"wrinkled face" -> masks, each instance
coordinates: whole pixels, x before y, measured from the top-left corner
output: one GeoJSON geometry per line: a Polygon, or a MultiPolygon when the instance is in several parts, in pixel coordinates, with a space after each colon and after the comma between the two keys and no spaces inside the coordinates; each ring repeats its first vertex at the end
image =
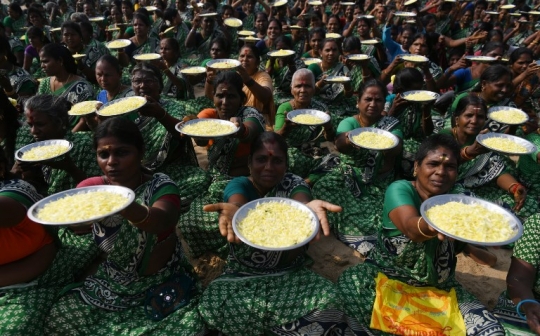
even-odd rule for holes
{"type": "Polygon", "coordinates": [[[333,41],[330,41],[326,42],[321,51],[321,58],[329,64],[333,64],[337,62],[339,59],[339,49],[337,43],[338,42],[331,40],[333,41]]]}
{"type": "Polygon", "coordinates": [[[465,109],[460,115],[455,118],[455,124],[458,129],[466,135],[472,137],[477,135],[482,129],[486,121],[486,112],[483,106],[479,105],[468,105],[465,109]]]}
{"type": "Polygon", "coordinates": [[[291,92],[293,96],[295,101],[301,104],[307,104],[311,103],[315,90],[314,85],[311,78],[307,75],[303,75],[301,76],[297,76],[291,84],[291,92]]]}
{"type": "Polygon", "coordinates": [[[149,31],[149,27],[145,24],[145,22],[138,18],[134,18],[136,19],[133,19],[133,28],[136,36],[147,36],[149,31]]]}
{"type": "Polygon", "coordinates": [[[214,95],[214,103],[215,107],[220,119],[224,120],[228,120],[233,117],[237,114],[242,105],[242,97],[239,91],[233,86],[226,83],[220,83],[216,88],[214,95]]]}
{"type": "Polygon", "coordinates": [[[25,113],[26,122],[30,128],[30,132],[36,141],[42,141],[54,139],[61,139],[64,137],[66,129],[64,125],[59,121],[52,118],[45,113],[26,109],[24,115],[25,113]]]}
{"type": "Polygon", "coordinates": [[[147,96],[151,97],[156,100],[159,100],[159,96],[161,92],[161,89],[159,81],[153,74],[146,72],[140,71],[136,71],[132,76],[132,87],[134,91],[137,96],[147,96]]]}
{"type": "Polygon", "coordinates": [[[263,147],[255,151],[249,162],[251,176],[256,185],[260,186],[266,189],[273,189],[283,178],[287,170],[287,153],[280,149],[276,142],[263,143],[263,147]]]}
{"type": "Polygon", "coordinates": [[[113,90],[118,88],[121,84],[120,82],[121,78],[121,74],[111,65],[108,62],[102,61],[96,64],[95,72],[98,85],[103,89],[107,91],[113,90]]]}
{"type": "Polygon", "coordinates": [[[375,120],[381,117],[385,102],[385,98],[384,94],[380,88],[376,86],[372,86],[367,88],[364,92],[360,98],[358,102],[359,114],[366,117],[370,120],[375,120]]]}
{"type": "Polygon", "coordinates": [[[114,136],[108,136],[97,140],[97,162],[104,174],[113,185],[126,185],[127,182],[132,181],[141,175],[140,163],[143,158],[143,155],[134,145],[122,142],[114,136]]]}
{"type": "Polygon", "coordinates": [[[508,94],[512,91],[510,90],[512,84],[510,76],[504,76],[493,82],[482,81],[482,92],[484,99],[490,103],[498,102],[506,98],[508,94]]]}
{"type": "Polygon", "coordinates": [[[527,54],[522,54],[512,65],[511,67],[514,73],[518,74],[518,75],[524,72],[533,61],[531,55],[527,54]]]}
{"type": "Polygon", "coordinates": [[[62,41],[67,45],[69,49],[73,49],[76,50],[78,49],[83,45],[82,36],[78,34],[75,30],[71,28],[66,27],[62,29],[62,41]]]}
{"type": "Polygon", "coordinates": [[[421,163],[415,165],[415,169],[417,173],[417,189],[421,188],[430,197],[447,193],[454,185],[457,177],[458,167],[457,157],[448,148],[440,147],[428,153],[428,154],[421,163]]]}

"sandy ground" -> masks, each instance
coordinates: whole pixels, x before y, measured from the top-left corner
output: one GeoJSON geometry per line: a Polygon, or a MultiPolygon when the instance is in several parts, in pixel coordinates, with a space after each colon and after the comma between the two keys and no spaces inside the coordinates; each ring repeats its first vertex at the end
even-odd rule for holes
{"type": "MultiPolygon", "coordinates": [[[[483,303],[491,309],[495,306],[499,295],[506,287],[505,280],[510,264],[511,251],[503,249],[488,249],[497,255],[498,261],[493,268],[477,264],[475,261],[463,255],[458,255],[458,264],[456,272],[456,278],[465,288],[473,294],[483,303]]],[[[363,261],[361,255],[338,241],[334,236],[324,237],[318,242],[311,244],[308,253],[314,261],[313,270],[331,281],[336,282],[340,274],[346,269],[363,261]]],[[[209,254],[191,261],[202,280],[204,287],[221,273],[224,261],[213,255],[209,254]]],[[[195,146],[200,165],[204,170],[207,166],[206,150],[195,146]]],[[[196,87],[196,96],[204,94],[201,88],[196,87]]]]}

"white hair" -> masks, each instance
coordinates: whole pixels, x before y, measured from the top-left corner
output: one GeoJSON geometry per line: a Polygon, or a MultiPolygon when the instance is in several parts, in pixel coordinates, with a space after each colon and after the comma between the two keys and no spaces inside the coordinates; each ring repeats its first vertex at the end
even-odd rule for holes
{"type": "Polygon", "coordinates": [[[294,82],[299,78],[303,76],[305,76],[309,77],[309,79],[313,88],[315,87],[315,78],[313,73],[309,69],[303,68],[301,69],[299,69],[293,74],[291,82],[291,87],[293,87],[294,82]]]}

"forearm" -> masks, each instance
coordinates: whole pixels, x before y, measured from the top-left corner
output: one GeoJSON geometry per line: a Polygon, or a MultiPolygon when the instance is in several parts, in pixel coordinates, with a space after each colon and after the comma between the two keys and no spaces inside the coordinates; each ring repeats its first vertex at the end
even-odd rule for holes
{"type": "Polygon", "coordinates": [[[425,137],[429,136],[433,133],[434,127],[431,115],[431,110],[429,107],[425,107],[422,113],[422,127],[424,134],[425,137]]]}
{"type": "Polygon", "coordinates": [[[80,169],[73,163],[71,163],[67,168],[65,171],[69,174],[76,183],[77,184],[86,179],[87,177],[86,173],[80,169]]]}
{"type": "Polygon", "coordinates": [[[119,62],[122,67],[125,67],[129,66],[130,60],[129,61],[129,56],[124,52],[123,51],[119,51],[118,54],[118,58],[119,62]]]}
{"type": "Polygon", "coordinates": [[[506,44],[510,38],[512,38],[517,32],[518,31],[514,29],[504,36],[503,40],[503,44],[504,43],[506,44]]]}
{"type": "Polygon", "coordinates": [[[165,73],[167,77],[173,84],[179,90],[185,90],[185,85],[183,81],[172,73],[169,69],[165,69],[163,72],[165,73]]]}
{"type": "Polygon", "coordinates": [[[519,183],[513,176],[508,173],[504,173],[499,176],[496,181],[498,187],[507,192],[509,192],[509,189],[513,183],[519,183]]]}
{"type": "MultiPolygon", "coordinates": [[[[160,207],[152,206],[144,206],[134,202],[127,208],[120,213],[130,222],[130,224],[146,232],[154,234],[159,234],[174,227],[176,224],[178,217],[178,211],[170,210],[166,210],[160,207]]],[[[172,204],[170,206],[172,209],[172,204]]]]}
{"type": "Polygon", "coordinates": [[[251,92],[255,97],[255,98],[261,102],[266,105],[270,103],[270,99],[272,99],[272,93],[270,89],[270,88],[261,85],[252,79],[246,81],[245,84],[251,92]]]}
{"type": "Polygon", "coordinates": [[[191,48],[196,46],[196,28],[192,28],[189,33],[185,41],[185,47],[187,48],[191,48]]]}
{"type": "Polygon", "coordinates": [[[205,82],[204,93],[205,91],[205,96],[210,99],[213,100],[214,90],[214,85],[210,82],[207,79],[205,82]]]}

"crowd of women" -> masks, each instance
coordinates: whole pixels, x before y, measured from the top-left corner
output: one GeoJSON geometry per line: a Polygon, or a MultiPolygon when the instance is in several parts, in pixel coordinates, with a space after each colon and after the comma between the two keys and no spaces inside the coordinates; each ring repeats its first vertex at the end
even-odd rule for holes
{"type": "Polygon", "coordinates": [[[297,0],[268,2],[264,0],[206,1],[83,1],[60,0],[43,3],[37,1],[13,2],[0,8],[0,133],[0,335],[379,335],[388,333],[370,327],[378,290],[376,280],[381,274],[419,288],[426,287],[455,292],[466,335],[506,335],[517,329],[540,335],[540,208],[540,150],[516,159],[489,150],[476,141],[477,135],[489,132],[514,134],[540,146],[539,122],[540,104],[540,38],[538,3],[496,1],[409,0],[403,1],[358,0],[354,2],[297,0]],[[485,248],[450,239],[437,232],[420,214],[420,205],[430,197],[450,193],[466,193],[498,204],[515,213],[524,224],[524,236],[515,244],[505,292],[491,311],[455,280],[457,254],[463,253],[486,267],[496,265],[497,257],[485,248]],[[347,269],[335,284],[312,271],[307,245],[291,251],[264,251],[242,243],[231,229],[233,215],[246,202],[270,196],[290,198],[308,205],[320,219],[321,234],[333,236],[365,257],[367,261],[347,269]],[[27,209],[44,197],[72,188],[114,184],[132,189],[137,197],[125,210],[90,224],[57,227],[40,225],[27,218],[27,209]],[[72,104],[95,99],[103,104],[130,96],[143,96],[147,103],[136,111],[116,117],[68,115],[72,104]],[[239,129],[234,135],[207,140],[181,135],[174,127],[197,117],[232,121],[239,129]],[[31,143],[55,139],[69,140],[74,148],[60,159],[31,164],[16,160],[15,151],[31,143]],[[348,134],[359,127],[373,127],[393,133],[400,143],[390,150],[368,150],[351,143],[348,134]],[[225,260],[224,272],[204,288],[189,261],[212,252],[225,260]],[[495,106],[519,107],[530,119],[520,127],[504,125],[488,118],[488,109],[495,106]],[[303,126],[288,120],[287,113],[301,108],[326,112],[331,119],[323,126],[303,126]],[[423,89],[441,94],[435,102],[417,103],[404,99],[404,92],[423,89]],[[219,71],[206,65],[214,59],[238,59],[239,68],[219,71]],[[127,38],[130,44],[121,49],[107,49],[106,42],[127,38]],[[160,53],[160,60],[137,62],[134,55],[160,53]],[[414,63],[403,60],[405,53],[428,57],[426,62],[414,63]],[[288,57],[272,57],[270,52],[283,49],[295,51],[288,57]],[[201,168],[195,151],[207,153],[207,167],[201,168]],[[205,66],[206,73],[183,72],[189,66],[205,66]],[[468,60],[472,55],[493,57],[488,63],[468,60]],[[328,82],[328,76],[347,76],[350,82],[328,82]],[[227,25],[230,18],[241,19],[242,27],[227,25]],[[358,61],[347,56],[364,53],[370,57],[358,61]]]}

